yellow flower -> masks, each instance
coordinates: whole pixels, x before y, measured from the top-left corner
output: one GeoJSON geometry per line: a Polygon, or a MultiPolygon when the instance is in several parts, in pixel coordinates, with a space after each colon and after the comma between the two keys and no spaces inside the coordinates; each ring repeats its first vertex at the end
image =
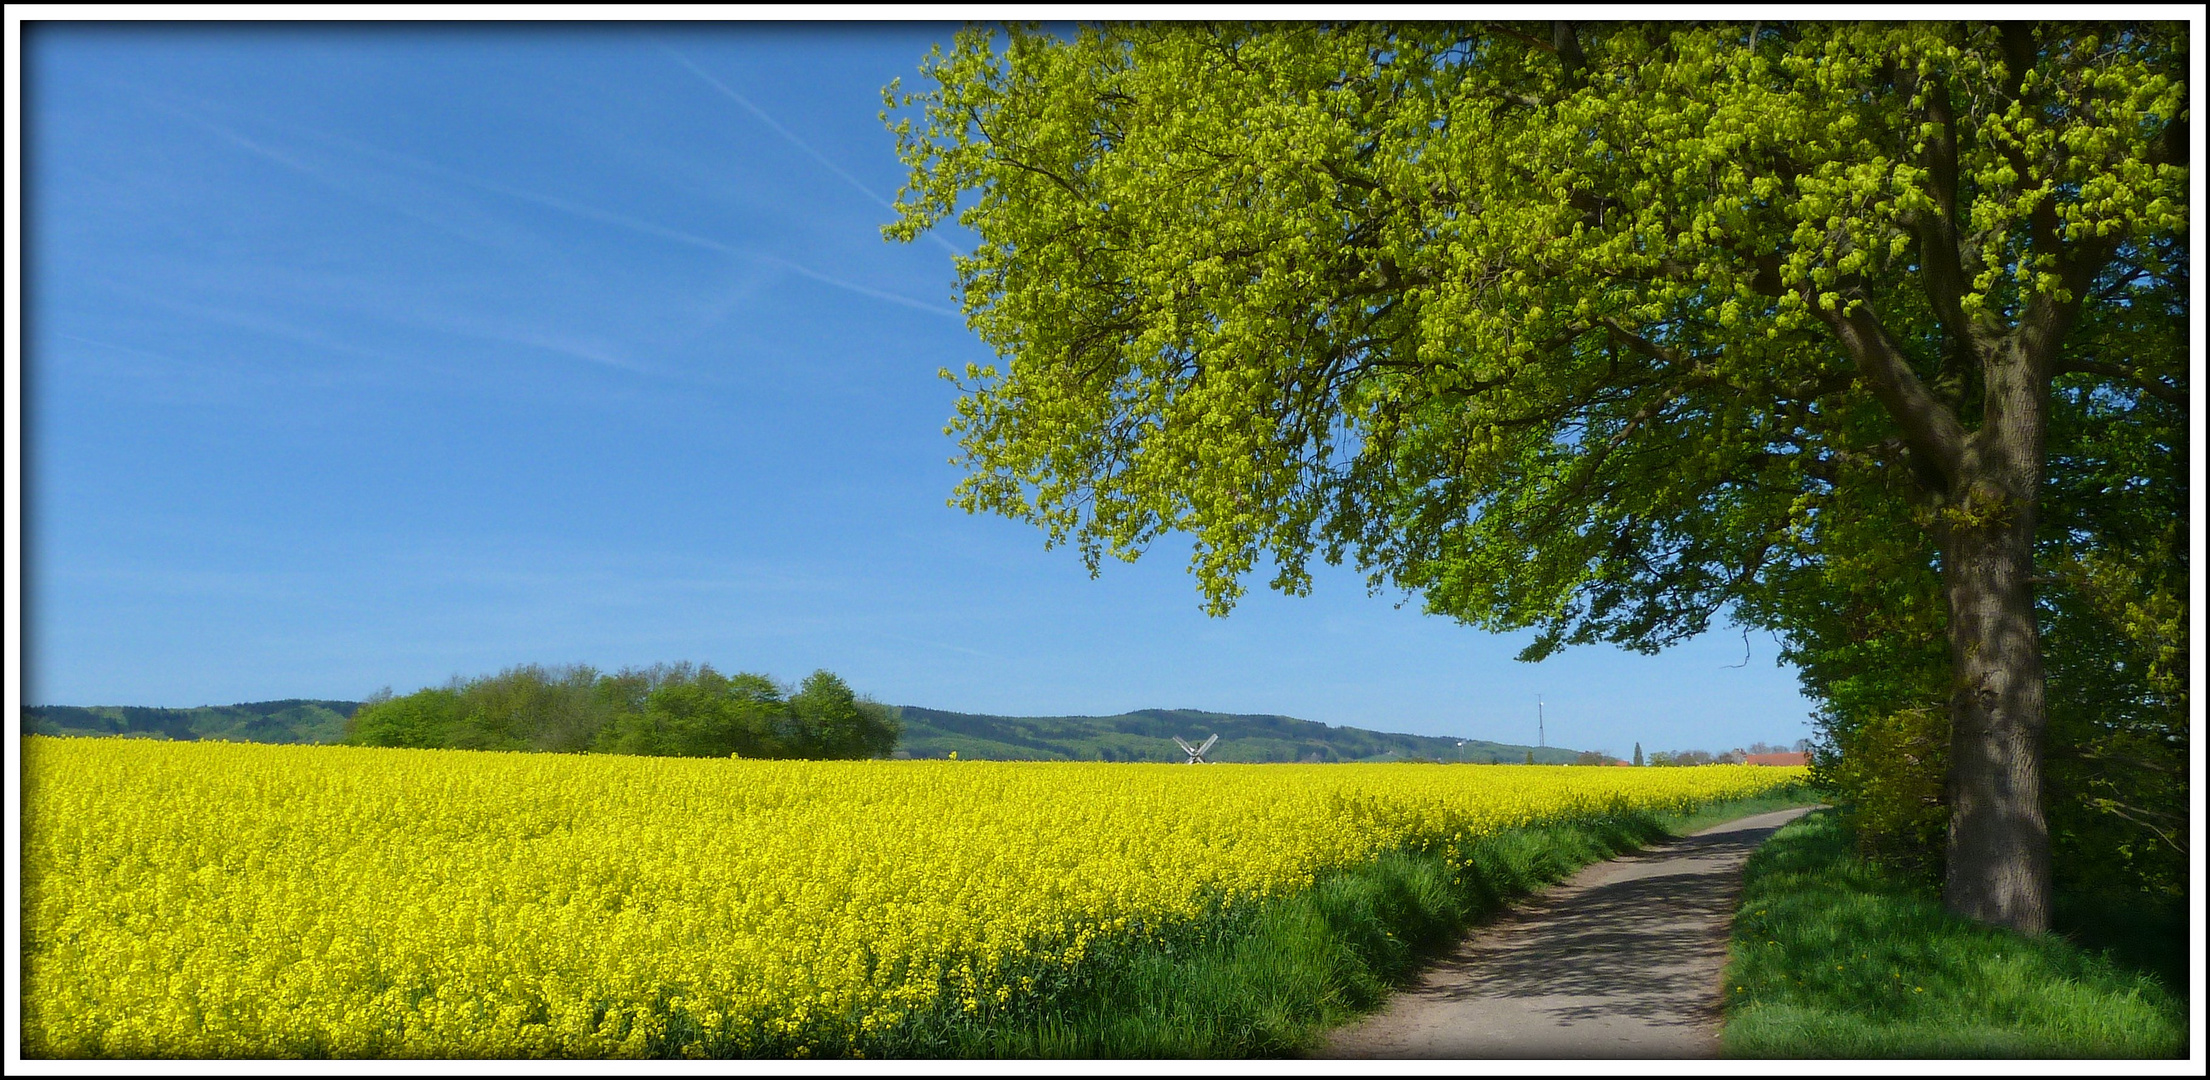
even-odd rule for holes
{"type": "Polygon", "coordinates": [[[1802,771],[1740,766],[1665,770],[1389,765],[1210,765],[889,761],[823,762],[655,758],[26,737],[23,741],[23,1031],[26,1056],[620,1057],[664,1053],[808,1053],[825,1035],[855,1041],[934,1011],[995,1008],[1044,992],[1049,972],[1083,962],[1111,942],[1137,944],[1224,905],[1300,890],[1322,873],[1402,849],[1439,851],[1499,830],[1613,810],[1680,810],[1800,781],[1802,771]]]}

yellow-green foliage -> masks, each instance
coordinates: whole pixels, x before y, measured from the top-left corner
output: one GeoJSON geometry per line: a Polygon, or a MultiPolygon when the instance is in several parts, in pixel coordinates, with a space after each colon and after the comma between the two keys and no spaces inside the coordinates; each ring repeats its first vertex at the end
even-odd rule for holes
{"type": "Polygon", "coordinates": [[[1949,811],[1942,793],[1949,760],[1949,716],[1932,708],[1907,708],[1864,720],[1855,727],[1838,732],[1840,752],[1822,780],[1833,789],[1848,793],[1855,829],[1866,848],[1892,860],[1920,864],[1940,854],[1949,811]]]}
{"type": "Polygon", "coordinates": [[[857,1045],[917,1018],[1004,1004],[1100,950],[1203,915],[1211,905],[1298,890],[1326,870],[1464,835],[1621,809],[1676,810],[1799,783],[1802,770],[1732,767],[1657,770],[1421,765],[1176,765],[908,761],[790,762],[35,738],[24,739],[23,1045],[27,1056],[618,1056],[679,1052],[792,1052],[857,1045]]]}

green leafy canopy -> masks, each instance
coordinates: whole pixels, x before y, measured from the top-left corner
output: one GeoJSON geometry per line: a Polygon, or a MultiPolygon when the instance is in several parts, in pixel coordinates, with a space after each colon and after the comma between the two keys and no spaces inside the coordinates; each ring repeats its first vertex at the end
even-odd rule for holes
{"type": "Polygon", "coordinates": [[[2185,25],[2045,27],[2032,39],[1990,24],[1595,25],[1556,35],[1549,26],[1421,24],[1088,26],[1063,41],[1027,27],[966,30],[926,62],[927,90],[885,95],[910,180],[885,235],[906,240],[954,218],[981,238],[955,265],[970,324],[999,356],[958,376],[959,506],[1034,522],[1097,570],[1103,553],[1130,560],[1172,530],[1194,538],[1191,568],[1209,611],[1225,613],[1263,558],[1277,590],[1304,592],[1315,553],[1423,597],[1429,610],[1491,629],[1542,628],[1531,655],[1594,639],[1650,650],[1705,629],[1712,615],[1780,621],[1770,583],[1832,560],[1925,567],[1930,490],[1973,450],[1989,359],[2050,310],[2083,311],[2059,368],[2122,402],[2184,398],[2186,337],[2164,302],[2186,261],[2185,25]],[[1851,521],[1903,526],[1869,537],[1851,521]]]}

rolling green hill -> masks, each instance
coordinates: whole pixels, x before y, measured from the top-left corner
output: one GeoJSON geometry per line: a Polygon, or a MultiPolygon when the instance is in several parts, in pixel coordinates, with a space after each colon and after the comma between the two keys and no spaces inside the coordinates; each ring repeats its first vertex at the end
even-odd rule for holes
{"type": "Polygon", "coordinates": [[[116,735],[181,740],[215,740],[272,743],[333,743],[343,738],[345,723],[360,703],[345,701],[290,699],[185,709],[124,706],[24,706],[21,711],[22,734],[85,736],[116,735]]]}
{"type": "MultiPolygon", "coordinates": [[[[1112,716],[1003,717],[906,706],[899,708],[905,727],[894,757],[942,758],[955,751],[965,760],[1184,761],[1173,736],[1197,743],[1216,732],[1221,740],[1206,756],[1220,762],[1365,761],[1418,760],[1520,763],[1532,749],[1539,764],[1572,763],[1575,750],[1471,740],[1379,732],[1272,715],[1229,714],[1194,710],[1148,709],[1112,716]]],[[[124,706],[25,706],[20,713],[22,734],[149,737],[182,740],[219,740],[272,743],[331,743],[339,741],[357,702],[291,699],[185,709],[124,706]]]]}
{"type": "Polygon", "coordinates": [[[1010,717],[957,713],[906,705],[900,711],[905,727],[896,755],[939,759],[954,751],[963,759],[1036,760],[1186,761],[1171,739],[1176,735],[1195,744],[1216,732],[1221,740],[1206,757],[1220,762],[1377,761],[1416,759],[1447,761],[1521,763],[1532,749],[1539,764],[1567,764],[1575,760],[1576,751],[1468,739],[1462,748],[1455,738],[1386,733],[1270,715],[1227,714],[1194,710],[1147,709],[1113,716],[1010,717]]]}

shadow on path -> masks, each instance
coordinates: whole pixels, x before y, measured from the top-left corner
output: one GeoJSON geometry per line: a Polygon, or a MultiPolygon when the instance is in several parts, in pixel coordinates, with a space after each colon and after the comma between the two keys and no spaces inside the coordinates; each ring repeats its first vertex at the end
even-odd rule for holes
{"type": "Polygon", "coordinates": [[[1742,867],[1750,851],[1804,808],[1740,819],[1670,843],[1589,867],[1492,924],[1477,928],[1455,952],[1428,970],[1418,984],[1397,995],[1383,1012],[1336,1031],[1318,1056],[1392,1058],[1704,1057],[1716,1054],[1721,969],[1742,867]]]}

